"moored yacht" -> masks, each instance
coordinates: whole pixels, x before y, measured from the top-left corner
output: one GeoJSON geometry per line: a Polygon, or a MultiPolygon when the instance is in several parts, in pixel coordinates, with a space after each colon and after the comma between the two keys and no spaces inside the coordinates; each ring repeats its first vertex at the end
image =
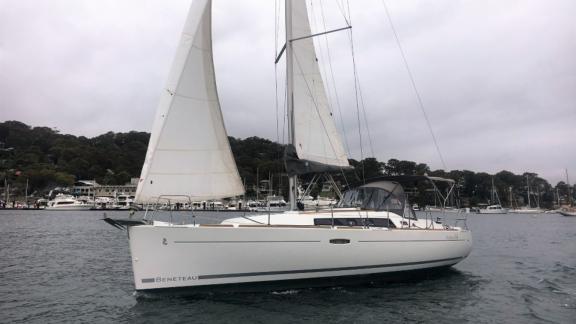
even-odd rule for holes
{"type": "MultiPolygon", "coordinates": [[[[465,227],[450,226],[431,219],[418,219],[411,209],[399,178],[381,178],[346,191],[338,205],[326,210],[302,211],[297,209],[298,175],[337,172],[349,167],[348,159],[333,120],[319,69],[312,37],[305,0],[286,0],[286,45],[277,59],[284,53],[286,60],[290,140],[285,153],[285,164],[290,180],[290,211],[277,214],[271,213],[231,218],[216,224],[197,224],[192,220],[157,221],[148,211],[142,220],[104,218],[110,225],[127,229],[136,290],[150,291],[178,288],[214,288],[225,285],[249,285],[277,282],[306,286],[310,280],[329,280],[329,284],[345,284],[344,278],[363,278],[449,267],[461,261],[470,253],[472,245],[471,232],[465,227]]],[[[163,93],[154,124],[136,195],[136,203],[157,204],[161,201],[170,204],[239,196],[245,192],[229,145],[216,90],[212,53],[211,30],[211,0],[194,0],[191,7],[166,89],[163,93]]]]}
{"type": "Polygon", "coordinates": [[[488,205],[486,208],[482,208],[478,210],[478,213],[483,214],[506,214],[508,213],[508,209],[503,208],[501,205],[497,204],[495,205],[488,205]]]}
{"type": "Polygon", "coordinates": [[[57,194],[55,198],[47,203],[45,210],[73,211],[85,210],[89,210],[94,208],[94,204],[90,204],[85,201],[78,200],[74,196],[70,195],[61,194],[57,194]]]}

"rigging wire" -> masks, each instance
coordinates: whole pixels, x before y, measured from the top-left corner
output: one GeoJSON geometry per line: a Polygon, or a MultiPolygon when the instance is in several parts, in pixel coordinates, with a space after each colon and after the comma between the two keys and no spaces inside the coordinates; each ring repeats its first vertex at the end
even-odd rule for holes
{"type": "MultiPolygon", "coordinates": [[[[325,104],[329,111],[330,116],[333,120],[335,125],[335,120],[332,107],[332,94],[330,90],[328,78],[322,77],[328,75],[326,64],[327,59],[325,57],[323,48],[320,43],[320,39],[317,38],[316,44],[319,46],[313,46],[317,50],[321,58],[318,65],[320,72],[320,81],[323,85],[323,89],[329,91],[325,91],[327,96],[326,99],[329,101],[325,104]]],[[[311,25],[313,25],[315,30],[320,30],[319,25],[322,24],[324,29],[322,30],[327,30],[325,21],[323,16],[319,19],[323,21],[319,24],[315,7],[312,1],[310,1],[310,21],[311,25]]],[[[327,44],[327,34],[323,34],[325,38],[327,44]]],[[[314,38],[311,39],[314,45],[314,38]]]]}
{"type": "MultiPolygon", "coordinates": [[[[341,105],[337,89],[332,63],[331,55],[328,40],[328,36],[324,35],[326,45],[327,59],[329,67],[331,79],[332,79],[332,86],[336,103],[336,106],[341,123],[342,130],[343,132],[344,142],[348,156],[351,156],[351,153],[348,141],[348,137],[346,131],[345,123],[343,118],[341,105]]],[[[326,21],[324,12],[324,8],[322,0],[320,0],[320,9],[323,25],[324,30],[327,30],[326,25],[326,21]]],[[[344,15],[347,26],[349,26],[348,21],[344,15]]]]}
{"type": "MultiPolygon", "coordinates": [[[[356,81],[358,85],[358,92],[360,100],[360,105],[362,109],[363,115],[367,133],[368,140],[370,148],[371,157],[375,157],[374,151],[374,147],[371,133],[366,111],[366,107],[363,96],[362,87],[360,83],[360,80],[355,62],[355,60],[353,60],[355,75],[356,81]]],[[[348,14],[348,18],[344,17],[347,22],[351,23],[351,13],[349,5],[349,2],[347,2],[348,14]]],[[[354,56],[354,48],[352,44],[351,51],[354,56]]],[[[352,35],[353,31],[351,29],[350,34],[352,35]]],[[[350,40],[351,43],[353,42],[352,37],[350,40]]]]}
{"type": "Polygon", "coordinates": [[[371,157],[375,157],[373,141],[372,142],[372,137],[369,125],[367,116],[366,109],[364,102],[362,90],[362,87],[360,83],[360,82],[359,78],[357,81],[359,85],[360,102],[361,104],[364,120],[366,127],[368,138],[371,156],[371,157]]]}
{"type": "MultiPolygon", "coordinates": [[[[342,125],[342,132],[343,130],[345,148],[349,157],[351,154],[350,147],[348,142],[348,138],[342,113],[341,103],[340,102],[335,79],[329,45],[327,35],[324,35],[326,46],[328,61],[330,72],[330,76],[332,80],[332,86],[334,93],[337,108],[338,112],[342,125]]],[[[327,30],[326,23],[326,19],[322,0],[319,0],[320,6],[320,10],[323,28],[323,30],[327,30]]],[[[336,2],[338,6],[347,26],[351,27],[350,19],[346,15],[345,11],[343,9],[342,5],[338,0],[336,2]]],[[[340,167],[340,172],[345,183],[347,188],[351,186],[346,175],[344,168],[340,167]]],[[[358,176],[355,171],[354,169],[354,173],[358,176]]],[[[360,211],[358,211],[358,212],[361,217],[360,211]]]]}
{"type": "MultiPolygon", "coordinates": [[[[324,88],[323,76],[327,75],[326,68],[324,62],[324,55],[322,47],[314,45],[319,43],[318,41],[314,42],[316,38],[311,38],[312,44],[314,48],[314,52],[318,52],[319,56],[320,56],[320,60],[318,60],[318,56],[315,57],[319,69],[320,77],[320,82],[323,83],[324,88]],[[319,64],[320,61],[323,64],[319,64]]],[[[309,23],[311,30],[311,35],[313,26],[315,30],[319,30],[318,25],[315,8],[312,0],[310,0],[309,5],[310,10],[309,13],[309,23]]],[[[331,106],[329,103],[329,98],[330,93],[328,91],[326,99],[328,100],[326,104],[331,117],[333,115],[332,112],[331,106]]],[[[324,154],[327,155],[326,148],[327,147],[323,146],[324,154]]],[[[329,136],[327,131],[325,135],[329,136]]],[[[312,96],[314,94],[309,94],[312,96]]]]}
{"type": "Polygon", "coordinates": [[[348,17],[347,18],[346,13],[343,7],[343,4],[338,0],[336,2],[336,3],[347,25],[347,26],[351,26],[351,24],[348,17]]]}
{"type": "MultiPolygon", "coordinates": [[[[274,64],[275,89],[275,100],[276,122],[276,128],[277,142],[280,142],[279,119],[279,115],[278,92],[278,79],[277,64],[274,64]]],[[[276,58],[278,50],[278,39],[279,27],[278,0],[275,0],[274,7],[275,14],[274,18],[275,22],[275,33],[274,54],[274,58],[276,58]]]]}
{"type": "Polygon", "coordinates": [[[421,111],[424,117],[430,133],[432,137],[434,145],[438,154],[444,169],[447,170],[447,167],[439,146],[439,145],[433,130],[429,119],[424,106],[423,101],[416,85],[416,83],[410,68],[407,61],[403,48],[401,44],[392,20],[387,6],[385,0],[381,0],[392,31],[398,48],[400,52],[402,58],[414,91],[421,111]]]}
{"type": "MultiPolygon", "coordinates": [[[[354,59],[353,61],[356,80],[354,81],[357,82],[359,91],[361,107],[362,107],[363,115],[368,137],[370,148],[371,156],[375,158],[374,147],[372,137],[368,121],[362,88],[358,74],[356,65],[354,59]]],[[[349,4],[349,0],[347,0],[348,16],[348,20],[351,24],[351,13],[349,4]]],[[[352,35],[352,28],[350,31],[350,41],[352,45],[352,54],[354,57],[354,49],[352,35]]]]}
{"type": "MultiPolygon", "coordinates": [[[[363,142],[361,122],[359,101],[358,90],[358,81],[354,50],[353,36],[352,29],[349,29],[349,36],[351,53],[352,59],[354,79],[355,100],[356,106],[356,111],[358,127],[358,131],[360,146],[361,165],[362,173],[362,180],[365,184],[365,174],[364,161],[363,142]]],[[[351,23],[350,9],[349,5],[349,1],[347,1],[347,5],[349,17],[349,22],[351,23]]]]}
{"type": "MultiPolygon", "coordinates": [[[[274,66],[275,84],[275,98],[276,120],[276,127],[277,139],[278,143],[286,143],[286,132],[287,124],[286,126],[287,110],[287,87],[284,88],[284,91],[282,107],[282,129],[280,133],[280,119],[279,115],[280,113],[278,95],[279,91],[278,72],[277,62],[274,66]]],[[[275,0],[275,42],[275,53],[274,60],[278,55],[278,46],[280,27],[281,11],[280,0],[275,0]]]]}

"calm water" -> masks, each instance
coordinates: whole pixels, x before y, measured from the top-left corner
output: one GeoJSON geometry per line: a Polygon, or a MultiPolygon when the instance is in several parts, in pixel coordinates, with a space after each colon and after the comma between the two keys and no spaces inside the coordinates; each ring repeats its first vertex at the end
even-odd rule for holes
{"type": "MultiPolygon", "coordinates": [[[[468,258],[443,275],[415,282],[348,287],[323,288],[254,293],[215,294],[191,298],[138,295],[134,293],[126,234],[100,221],[103,212],[0,211],[0,322],[12,323],[81,322],[109,323],[114,322],[283,323],[297,322],[332,323],[400,323],[404,322],[439,323],[576,323],[576,219],[553,214],[529,215],[468,215],[468,224],[474,235],[474,250],[468,258]]],[[[202,222],[210,217],[222,215],[209,214],[199,217],[202,222]]]]}

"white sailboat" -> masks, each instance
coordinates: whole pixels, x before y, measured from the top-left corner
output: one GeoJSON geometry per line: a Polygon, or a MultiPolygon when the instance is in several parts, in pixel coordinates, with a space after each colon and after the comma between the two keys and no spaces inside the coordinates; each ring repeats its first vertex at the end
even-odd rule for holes
{"type": "Polygon", "coordinates": [[[485,208],[480,209],[479,208],[478,213],[483,214],[506,214],[508,213],[508,209],[506,209],[501,206],[501,202],[500,200],[495,186],[493,176],[492,178],[491,197],[491,201],[492,205],[489,205],[485,208]],[[494,202],[498,202],[495,205],[494,202]]]}
{"type": "Polygon", "coordinates": [[[564,216],[576,216],[576,208],[573,201],[571,187],[568,174],[568,170],[566,169],[565,168],[566,175],[567,195],[567,204],[566,206],[562,206],[558,209],[558,213],[559,213],[564,216]]]}
{"type": "Polygon", "coordinates": [[[539,205],[535,208],[531,207],[531,201],[530,197],[531,195],[530,188],[529,177],[530,176],[526,175],[527,198],[527,205],[519,208],[509,210],[509,212],[513,213],[526,214],[537,214],[544,213],[544,209],[543,211],[539,206],[539,205]]]}
{"type": "MultiPolygon", "coordinates": [[[[348,160],[328,108],[328,102],[318,67],[304,0],[286,0],[286,55],[290,120],[290,144],[287,151],[287,170],[291,177],[291,211],[279,214],[248,216],[230,219],[214,225],[184,224],[146,220],[141,221],[104,219],[111,225],[127,227],[136,289],[147,291],[177,288],[214,288],[221,285],[284,282],[307,284],[308,280],[331,279],[333,284],[344,284],[344,278],[426,270],[451,266],[461,261],[471,252],[472,240],[469,230],[425,219],[417,219],[411,211],[401,185],[392,179],[381,179],[345,193],[337,208],[326,211],[310,212],[296,211],[297,174],[348,167],[348,160]]],[[[147,154],[136,196],[137,203],[155,203],[161,200],[184,202],[239,196],[244,192],[228,142],[217,95],[212,56],[210,0],[194,0],[191,7],[166,89],[163,94],[154,124],[147,154]]]]}

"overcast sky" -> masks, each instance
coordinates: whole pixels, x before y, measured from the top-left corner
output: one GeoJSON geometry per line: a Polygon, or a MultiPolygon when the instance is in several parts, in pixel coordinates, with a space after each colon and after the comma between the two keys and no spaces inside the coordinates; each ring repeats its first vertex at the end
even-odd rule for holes
{"type": "MultiPolygon", "coordinates": [[[[502,170],[535,172],[553,183],[564,179],[564,169],[568,167],[572,182],[576,181],[576,6],[575,0],[427,0],[385,0],[448,169],[466,169],[493,173],[502,170]]],[[[191,0],[0,0],[0,121],[18,120],[33,126],[55,127],[62,132],[91,137],[110,131],[149,130],[191,0]]],[[[355,58],[374,154],[381,161],[395,158],[427,163],[434,169],[443,167],[413,89],[381,0],[350,0],[355,58]]],[[[256,136],[277,140],[282,128],[277,132],[274,78],[275,8],[273,0],[214,0],[213,21],[214,56],[219,95],[229,135],[242,138],[256,136]]],[[[350,42],[347,31],[316,39],[320,63],[332,103],[338,95],[343,122],[334,103],[338,127],[344,133],[353,158],[360,159],[350,42]],[[335,76],[331,77],[330,62],[335,76]]],[[[345,22],[334,0],[312,0],[313,31],[343,27],[345,22]]],[[[278,67],[280,124],[282,124],[284,66],[278,67]]],[[[371,145],[366,139],[363,145],[364,157],[371,155],[371,145]]],[[[367,127],[362,125],[363,138],[367,139],[367,127]]]]}

